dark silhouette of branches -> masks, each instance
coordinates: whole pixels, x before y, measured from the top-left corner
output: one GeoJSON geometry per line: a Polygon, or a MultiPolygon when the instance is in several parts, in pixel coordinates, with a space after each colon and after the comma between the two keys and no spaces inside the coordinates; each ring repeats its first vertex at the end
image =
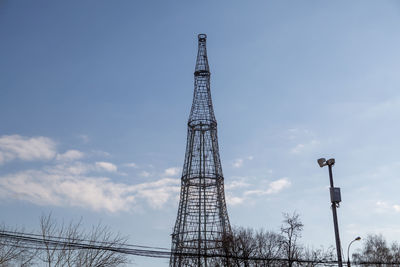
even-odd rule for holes
{"type": "Polygon", "coordinates": [[[283,215],[284,218],[283,223],[280,229],[281,234],[283,237],[283,241],[282,239],[283,244],[282,249],[285,256],[288,260],[288,264],[287,266],[291,267],[295,264],[295,260],[300,258],[302,250],[301,246],[299,245],[298,240],[301,236],[301,233],[303,229],[303,225],[298,214],[294,212],[292,215],[285,213],[283,215]]]}
{"type": "MultiPolygon", "coordinates": [[[[35,248],[31,249],[25,248],[21,246],[22,244],[21,240],[9,237],[2,237],[0,240],[0,266],[16,266],[14,265],[23,266],[28,266],[32,263],[35,253],[35,248]]],[[[2,225],[0,227],[0,234],[10,231],[23,231],[16,229],[8,229],[6,226],[2,225]]]]}
{"type": "Polygon", "coordinates": [[[284,219],[280,228],[280,233],[262,230],[256,231],[251,229],[240,227],[233,228],[231,235],[225,237],[224,244],[226,254],[230,256],[224,261],[230,263],[222,266],[245,266],[266,267],[271,266],[275,267],[290,266],[301,266],[312,267],[324,264],[327,266],[333,263],[333,248],[329,248],[326,252],[323,248],[316,249],[310,248],[305,248],[299,241],[303,227],[300,217],[297,213],[290,214],[284,213],[283,215],[284,219]]]}
{"type": "Polygon", "coordinates": [[[88,233],[82,230],[81,221],[76,223],[72,222],[66,225],[64,223],[58,224],[50,215],[40,217],[40,226],[44,247],[38,255],[38,259],[50,267],[67,266],[83,266],[87,267],[102,266],[107,266],[112,267],[127,263],[127,259],[126,255],[113,251],[113,248],[117,248],[126,244],[126,238],[114,233],[107,227],[100,224],[94,227],[88,233]],[[90,240],[85,243],[85,247],[78,249],[71,249],[71,245],[79,243],[82,240],[90,240]],[[58,237],[62,237],[65,242],[53,242],[54,236],[58,237]],[[100,242],[102,245],[102,249],[98,249],[92,246],[100,242]]]}
{"type": "Polygon", "coordinates": [[[119,266],[128,262],[127,255],[118,251],[120,247],[125,245],[127,238],[113,232],[107,227],[100,224],[94,227],[89,231],[84,231],[80,221],[76,223],[70,222],[69,224],[59,223],[49,215],[40,217],[40,230],[38,234],[23,233],[22,230],[15,229],[11,230],[4,227],[0,228],[0,267],[17,266],[30,266],[39,264],[50,267],[61,267],[65,266],[88,267],[100,266],[109,267],[119,266]]]}
{"type": "Polygon", "coordinates": [[[389,246],[386,240],[381,234],[377,235],[368,235],[364,240],[362,248],[357,250],[352,256],[354,263],[356,263],[352,265],[358,265],[372,267],[400,266],[400,246],[398,242],[394,242],[389,246]]]}
{"type": "MultiPolygon", "coordinates": [[[[99,224],[88,231],[82,231],[81,222],[65,224],[59,224],[50,215],[41,217],[41,230],[39,234],[25,233],[18,229],[10,230],[3,226],[0,232],[0,267],[17,266],[79,266],[120,266],[126,264],[128,255],[161,258],[169,258],[172,253],[169,249],[145,246],[126,244],[126,239],[117,234],[113,234],[110,229],[99,224]]],[[[284,219],[279,232],[256,230],[241,227],[233,228],[232,234],[225,236],[221,243],[225,253],[200,255],[210,258],[213,266],[229,266],[236,267],[241,266],[262,267],[303,266],[307,267],[322,266],[337,266],[336,256],[332,247],[327,250],[320,248],[316,249],[303,246],[300,242],[301,232],[303,228],[299,215],[293,213],[292,215],[284,214],[284,219]]],[[[385,239],[380,235],[370,235],[365,239],[363,247],[353,254],[353,261],[352,266],[400,266],[400,243],[394,242],[389,246],[385,239]]],[[[198,253],[181,253],[184,257],[189,259],[198,257],[198,253]]]]}

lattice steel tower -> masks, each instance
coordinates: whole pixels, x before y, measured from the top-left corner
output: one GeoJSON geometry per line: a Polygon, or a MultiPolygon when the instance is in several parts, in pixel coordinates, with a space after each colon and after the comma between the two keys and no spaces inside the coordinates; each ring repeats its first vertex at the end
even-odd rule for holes
{"type": "Polygon", "coordinates": [[[198,34],[198,52],[194,76],[194,93],[192,106],[188,122],[188,128],[186,152],[181,181],[181,191],[177,218],[172,236],[172,252],[169,266],[177,267],[186,266],[218,266],[222,260],[211,255],[224,255],[222,244],[222,238],[231,232],[225,201],[224,188],[224,182],[219,153],[217,137],[217,124],[214,114],[210,89],[210,75],[206,49],[206,34],[198,34]]]}

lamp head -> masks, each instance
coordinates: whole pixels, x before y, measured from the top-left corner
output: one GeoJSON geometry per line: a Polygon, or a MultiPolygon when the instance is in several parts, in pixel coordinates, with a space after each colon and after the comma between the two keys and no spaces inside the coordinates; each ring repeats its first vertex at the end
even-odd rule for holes
{"type": "Polygon", "coordinates": [[[326,164],[327,166],[326,161],[326,159],[325,158],[321,158],[317,160],[318,163],[321,168],[325,166],[326,164]]]}
{"type": "Polygon", "coordinates": [[[336,159],[332,158],[326,161],[326,165],[330,165],[331,166],[335,164],[335,160],[336,159]]]}
{"type": "Polygon", "coordinates": [[[353,240],[357,241],[361,240],[361,237],[359,236],[357,237],[353,240]]]}

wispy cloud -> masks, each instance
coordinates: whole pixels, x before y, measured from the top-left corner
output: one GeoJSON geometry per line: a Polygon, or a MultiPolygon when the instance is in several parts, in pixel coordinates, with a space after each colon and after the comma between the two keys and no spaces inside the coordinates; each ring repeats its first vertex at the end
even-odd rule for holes
{"type": "Polygon", "coordinates": [[[25,137],[18,135],[5,135],[0,137],[0,164],[17,159],[26,161],[43,160],[48,160],[53,159],[56,155],[56,143],[49,138],[45,137],[25,137]]]}
{"type": "Polygon", "coordinates": [[[133,192],[136,192],[138,197],[145,199],[152,208],[159,209],[163,207],[170,199],[176,199],[180,190],[180,179],[165,178],[154,182],[144,183],[132,186],[133,192]]]}
{"type": "Polygon", "coordinates": [[[132,163],[127,163],[122,166],[124,166],[134,168],[138,168],[138,165],[136,163],[130,162],[132,163]]]}
{"type": "Polygon", "coordinates": [[[400,212],[400,205],[399,205],[396,204],[392,206],[395,212],[400,212]]]}
{"type": "MultiPolygon", "coordinates": [[[[46,137],[25,137],[18,135],[0,136],[0,164],[16,159],[28,161],[39,160],[47,160],[37,169],[32,169],[0,175],[0,198],[9,200],[14,199],[31,202],[40,205],[71,206],[77,206],[97,211],[104,210],[111,212],[126,211],[132,210],[143,205],[147,205],[155,209],[162,208],[170,199],[175,203],[180,187],[180,179],[165,178],[149,182],[137,184],[130,184],[118,182],[104,175],[111,173],[121,175],[116,165],[108,161],[86,162],[79,161],[87,154],[78,150],[68,150],[62,154],[58,152],[54,141],[46,137]]],[[[179,170],[178,168],[170,168],[164,171],[171,176],[176,175],[179,170]]],[[[143,171],[140,175],[148,177],[150,173],[143,171]]],[[[128,163],[128,167],[137,167],[136,163],[128,163]]],[[[110,154],[96,153],[97,156],[107,156],[110,154]]]]}
{"type": "Polygon", "coordinates": [[[257,199],[257,197],[265,195],[273,195],[278,194],[287,188],[291,186],[291,182],[287,177],[275,180],[269,183],[266,188],[259,183],[258,179],[248,178],[242,178],[238,180],[233,181],[225,185],[226,193],[226,198],[227,204],[232,206],[239,205],[246,203],[254,203],[257,199]]]}
{"type": "Polygon", "coordinates": [[[175,176],[179,174],[180,170],[180,168],[178,167],[170,167],[172,168],[168,168],[164,171],[164,175],[171,177],[169,176],[175,176]]]}
{"type": "Polygon", "coordinates": [[[301,143],[297,144],[294,148],[293,147],[290,151],[291,154],[298,154],[311,150],[320,144],[321,143],[317,140],[312,140],[306,143],[301,143]]]}
{"type": "Polygon", "coordinates": [[[232,166],[235,168],[240,168],[244,165],[245,161],[250,161],[254,159],[254,156],[253,156],[249,155],[251,156],[247,156],[240,158],[238,158],[233,161],[232,166]]]}
{"type": "Polygon", "coordinates": [[[278,193],[284,189],[291,186],[291,183],[288,178],[283,178],[278,180],[277,180],[270,183],[269,186],[269,187],[266,192],[268,194],[274,194],[278,193]]]}
{"type": "Polygon", "coordinates": [[[269,184],[267,189],[261,190],[263,189],[249,190],[244,192],[245,197],[246,196],[255,195],[265,195],[276,194],[280,192],[284,189],[290,187],[291,183],[288,178],[282,178],[269,183],[269,184]]]}
{"type": "Polygon", "coordinates": [[[84,153],[77,150],[69,150],[62,154],[57,154],[56,159],[60,161],[69,161],[81,159],[84,155],[84,153]]]}
{"type": "Polygon", "coordinates": [[[389,202],[380,200],[375,202],[375,211],[381,213],[391,213],[395,212],[396,213],[400,213],[400,205],[398,204],[392,204],[389,202]]]}
{"type": "Polygon", "coordinates": [[[236,180],[231,182],[225,185],[225,189],[230,190],[240,188],[248,187],[251,185],[243,180],[236,180]]]}
{"type": "Polygon", "coordinates": [[[232,165],[234,168],[238,168],[242,167],[243,163],[243,159],[239,158],[240,159],[236,159],[233,163],[232,165]]]}
{"type": "Polygon", "coordinates": [[[99,169],[104,170],[110,172],[116,172],[117,170],[117,166],[115,164],[108,162],[96,162],[95,164],[99,169]]]}
{"type": "Polygon", "coordinates": [[[241,204],[245,201],[245,198],[231,195],[229,194],[226,195],[226,200],[227,204],[233,206],[241,204]]]}
{"type": "Polygon", "coordinates": [[[59,167],[49,168],[45,170],[32,170],[24,171],[0,177],[0,197],[4,199],[16,199],[31,202],[40,205],[71,206],[77,206],[92,209],[96,211],[105,210],[110,212],[127,211],[132,210],[143,201],[153,208],[160,208],[171,199],[174,199],[179,191],[179,180],[175,179],[167,178],[152,182],[133,185],[113,182],[110,178],[92,176],[85,174],[89,168],[83,167],[79,172],[69,166],[59,167]]]}
{"type": "Polygon", "coordinates": [[[101,157],[111,157],[111,154],[109,152],[98,150],[92,150],[90,154],[94,156],[101,157]]]}

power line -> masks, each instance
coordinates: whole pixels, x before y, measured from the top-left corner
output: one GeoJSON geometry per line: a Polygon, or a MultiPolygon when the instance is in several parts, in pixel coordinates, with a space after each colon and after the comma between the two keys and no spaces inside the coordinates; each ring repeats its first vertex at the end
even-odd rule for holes
{"type": "MultiPolygon", "coordinates": [[[[0,231],[0,245],[5,246],[17,247],[22,249],[43,250],[78,250],[82,249],[111,251],[129,255],[156,258],[169,258],[173,254],[188,257],[198,257],[198,253],[173,252],[165,248],[161,248],[131,244],[107,242],[83,239],[76,239],[63,237],[45,236],[45,238],[41,235],[7,231],[0,231]],[[8,241],[13,240],[13,242],[8,241]]],[[[288,259],[280,258],[273,258],[252,256],[246,257],[234,255],[208,254],[202,254],[201,257],[218,258],[223,258],[232,260],[251,261],[288,262],[288,259]]],[[[329,266],[337,264],[337,261],[329,260],[291,259],[292,262],[304,263],[323,264],[329,266]]],[[[388,265],[399,266],[400,262],[357,262],[358,265],[384,264],[388,265]]]]}
{"type": "MultiPolygon", "coordinates": [[[[44,239],[49,239],[64,240],[69,242],[72,241],[76,242],[78,241],[83,242],[87,242],[101,244],[107,244],[111,245],[116,243],[114,242],[97,241],[86,239],[77,238],[59,237],[61,236],[44,235],[31,233],[27,233],[15,231],[12,231],[0,230],[0,233],[4,233],[12,235],[28,236],[33,237],[40,237],[44,239]]],[[[157,247],[148,246],[133,244],[123,244],[127,247],[135,247],[152,249],[163,250],[169,251],[171,249],[167,248],[157,247]]]]}
{"type": "MultiPolygon", "coordinates": [[[[137,249],[131,247],[139,247],[138,245],[122,244],[89,240],[83,240],[86,242],[77,242],[70,238],[60,237],[44,238],[40,235],[23,233],[19,232],[1,231],[0,234],[0,238],[11,239],[17,241],[13,244],[8,244],[6,245],[27,249],[35,249],[44,250],[48,249],[53,250],[66,250],[87,249],[104,250],[131,255],[158,258],[170,258],[172,252],[164,250],[167,248],[159,248],[163,250],[137,249]],[[108,246],[101,245],[102,243],[107,243],[108,246]]],[[[213,258],[226,258],[240,260],[263,261],[275,261],[280,262],[287,261],[287,259],[258,257],[243,257],[230,255],[229,256],[218,254],[205,254],[201,256],[213,258]]],[[[302,260],[298,259],[293,261],[308,263],[334,264],[334,261],[322,261],[302,260]]],[[[187,257],[198,257],[198,253],[178,253],[181,255],[187,257]]],[[[140,246],[141,247],[149,247],[147,246],[140,246]]]]}

